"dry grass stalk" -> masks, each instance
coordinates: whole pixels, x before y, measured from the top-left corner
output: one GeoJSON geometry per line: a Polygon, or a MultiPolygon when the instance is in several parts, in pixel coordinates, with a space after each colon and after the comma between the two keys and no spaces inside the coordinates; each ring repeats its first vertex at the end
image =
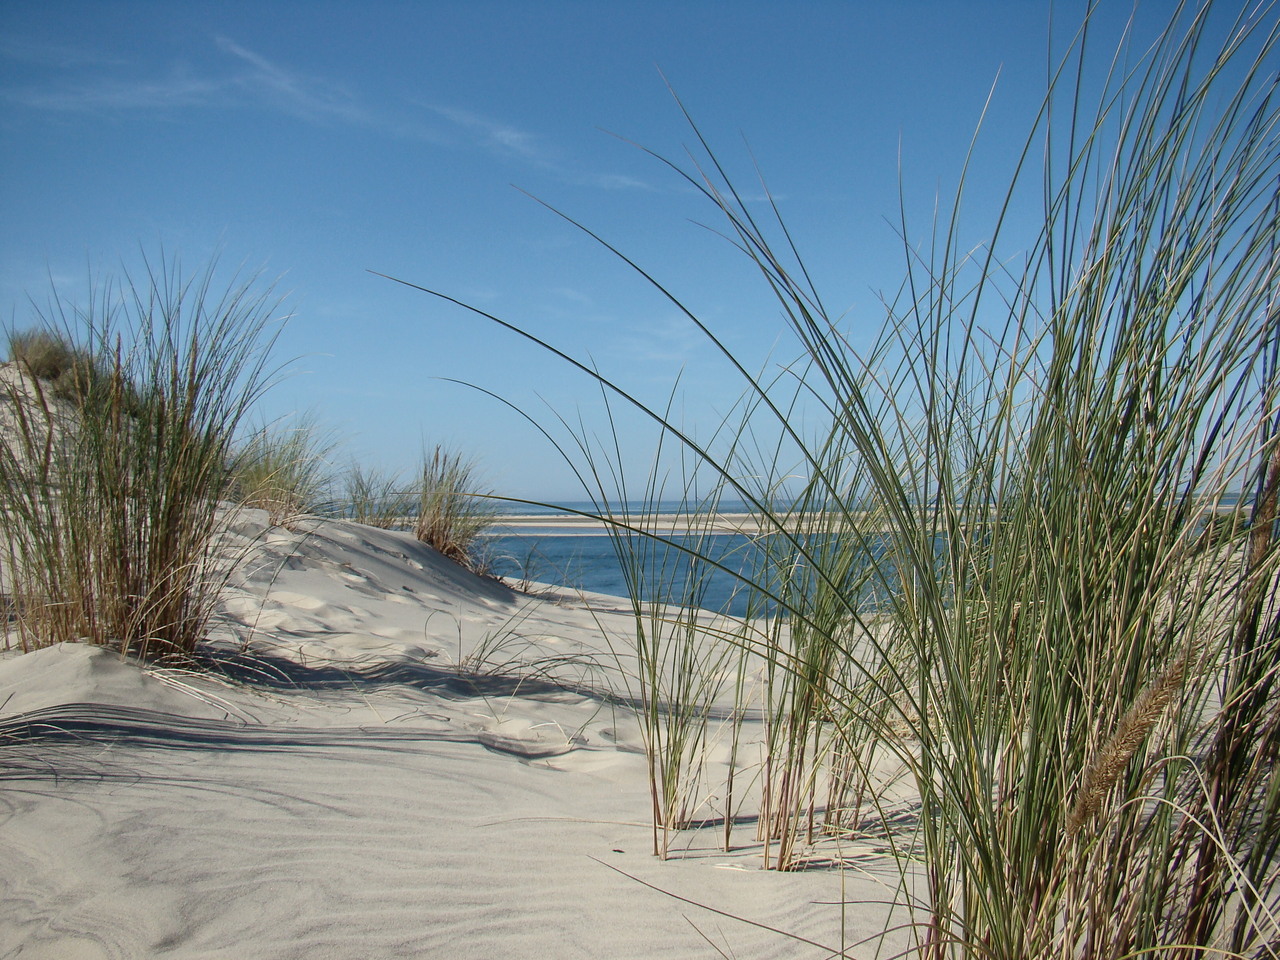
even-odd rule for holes
{"type": "Polygon", "coordinates": [[[1152,685],[1142,692],[1120,719],[1114,732],[1098,751],[1083,772],[1076,800],[1066,818],[1065,827],[1068,836],[1074,836],[1099,813],[1104,799],[1148,735],[1158,722],[1183,685],[1191,655],[1190,650],[1176,659],[1152,685]]]}

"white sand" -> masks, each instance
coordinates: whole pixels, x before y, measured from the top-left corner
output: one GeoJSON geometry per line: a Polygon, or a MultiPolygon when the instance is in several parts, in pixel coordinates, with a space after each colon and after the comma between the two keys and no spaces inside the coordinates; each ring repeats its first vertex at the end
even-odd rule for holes
{"type": "MultiPolygon", "coordinates": [[[[470,575],[403,535],[335,521],[293,534],[276,529],[263,547],[264,516],[248,512],[235,528],[249,560],[217,633],[224,677],[145,669],[100,648],[61,645],[0,661],[0,957],[93,958],[689,957],[718,955],[697,930],[734,958],[827,956],[827,952],[674,899],[638,882],[838,948],[879,931],[890,889],[855,871],[763,872],[750,824],[734,832],[735,852],[718,852],[713,831],[681,834],[678,859],[661,862],[651,855],[648,788],[634,713],[596,691],[626,689],[608,645],[627,643],[631,621],[624,602],[613,598],[531,598],[470,575]],[[491,662],[516,661],[496,677],[459,678],[456,665],[487,645],[491,662]],[[559,686],[538,681],[537,666],[553,657],[559,686]],[[842,921],[841,892],[853,902],[842,921]]],[[[892,869],[869,858],[868,865],[891,879],[892,869]]],[[[850,956],[875,956],[870,946],[850,949],[850,956]]]]}

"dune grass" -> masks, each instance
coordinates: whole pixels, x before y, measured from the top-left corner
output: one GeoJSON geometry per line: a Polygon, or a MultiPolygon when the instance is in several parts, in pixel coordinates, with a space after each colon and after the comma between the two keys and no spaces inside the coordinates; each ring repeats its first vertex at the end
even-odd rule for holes
{"type": "MultiPolygon", "coordinates": [[[[713,556],[709,504],[689,504],[680,520],[688,526],[677,545],[640,531],[652,517],[621,516],[608,525],[627,585],[634,625],[636,665],[632,698],[640,704],[641,733],[646,752],[651,790],[654,855],[667,858],[675,834],[698,820],[720,813],[728,825],[733,804],[733,784],[709,784],[705,777],[709,751],[723,740],[734,746],[742,712],[721,708],[724,693],[732,688],[738,702],[746,683],[745,645],[733,642],[733,625],[703,608],[712,568],[690,557],[713,556]],[[724,795],[718,810],[707,810],[711,797],[724,795]]],[[[655,509],[662,497],[654,490],[650,500],[655,509]]]]}
{"type": "Polygon", "coordinates": [[[8,350],[7,359],[12,362],[20,363],[31,376],[46,381],[54,381],[72,366],[82,354],[63,336],[52,331],[40,329],[10,331],[6,338],[8,350]]]}
{"type": "MultiPolygon", "coordinates": [[[[76,343],[73,338],[75,332],[36,327],[31,329],[10,331],[7,336],[9,358],[31,377],[39,381],[51,397],[72,403],[80,403],[93,388],[111,377],[110,364],[90,349],[76,343]]],[[[138,413],[138,401],[134,384],[127,383],[122,385],[126,392],[120,399],[132,416],[138,413]]]]}
{"type": "MultiPolygon", "coordinates": [[[[718,495],[746,501],[761,518],[772,559],[744,575],[756,625],[729,638],[765,666],[768,728],[758,804],[771,867],[806,864],[823,838],[882,837],[900,871],[899,897],[915,957],[1280,957],[1280,617],[1275,532],[1280,474],[1280,118],[1275,95],[1278,31],[1274,4],[1250,9],[1223,33],[1223,7],[1179,5],[1154,45],[1095,55],[1094,27],[1086,22],[1059,63],[1003,204],[978,247],[960,213],[964,183],[922,247],[901,227],[908,275],[873,348],[856,351],[814,287],[776,207],[746,202],[695,129],[704,157],[690,170],[667,164],[721,212],[725,232],[781,307],[804,355],[793,386],[749,374],[691,312],[636,266],[743,373],[748,415],[728,428],[729,443],[699,442],[658,406],[645,405],[586,364],[491,315],[469,308],[542,345],[651,418],[686,459],[688,475],[719,478],[718,495]],[[905,767],[918,799],[907,831],[878,806],[873,759],[887,754],[905,767]],[[1005,238],[1031,205],[1041,213],[1036,235],[1005,238]],[[768,459],[751,458],[747,436],[778,438],[768,459]],[[809,412],[803,434],[789,415],[801,405],[809,412]],[[1215,519],[1244,509],[1245,523],[1215,519]]],[[[708,635],[705,613],[654,614],[656,587],[671,575],[662,546],[605,510],[632,575],[651,773],[657,853],[670,849],[672,779],[691,775],[666,718],[706,716],[702,672],[687,660],[708,635]]],[[[694,563],[680,577],[726,566],[696,544],[666,544],[694,563]]],[[[579,475],[591,483],[618,479],[621,466],[588,459],[579,475]]],[[[591,491],[604,504],[619,494],[600,485],[591,491]]]]}
{"type": "Polygon", "coordinates": [[[329,512],[333,505],[335,478],[330,461],[338,445],[336,440],[321,427],[313,414],[302,414],[293,421],[253,430],[246,441],[239,444],[232,457],[229,496],[245,506],[267,510],[272,523],[280,525],[304,514],[316,515],[329,512]]]}
{"type": "Polygon", "coordinates": [[[479,489],[479,466],[463,453],[438,445],[421,461],[419,483],[406,483],[402,476],[352,461],[344,470],[332,467],[339,442],[309,413],[288,422],[255,429],[237,447],[230,461],[231,480],[228,495],[242,505],[268,510],[272,523],[288,525],[291,519],[306,515],[342,518],[384,529],[409,527],[420,541],[430,544],[454,562],[481,573],[486,565],[480,550],[481,537],[491,525],[498,509],[489,491],[479,489]]]}
{"type": "Polygon", "coordinates": [[[390,529],[404,524],[414,513],[416,501],[399,475],[382,471],[353,462],[340,474],[337,484],[337,502],[342,514],[358,523],[384,529],[390,529]]]}
{"type": "Polygon", "coordinates": [[[217,288],[214,267],[191,277],[174,261],[146,264],[145,276],[98,283],[86,305],[70,304],[55,292],[39,318],[38,342],[68,347],[67,369],[93,372],[76,378],[76,389],[55,395],[57,381],[26,377],[12,381],[14,426],[0,444],[0,529],[20,641],[25,648],[63,641],[88,641],[145,657],[190,654],[203,637],[224,577],[210,552],[220,529],[219,502],[228,488],[227,463],[236,429],[272,378],[266,362],[274,337],[273,312],[278,304],[252,281],[217,288]]]}
{"type": "Polygon", "coordinates": [[[414,513],[413,531],[418,540],[431,546],[450,559],[476,572],[484,572],[486,564],[483,555],[477,549],[481,535],[492,523],[497,511],[496,502],[488,498],[490,492],[480,488],[477,464],[461,453],[437,446],[423,460],[414,513]]]}

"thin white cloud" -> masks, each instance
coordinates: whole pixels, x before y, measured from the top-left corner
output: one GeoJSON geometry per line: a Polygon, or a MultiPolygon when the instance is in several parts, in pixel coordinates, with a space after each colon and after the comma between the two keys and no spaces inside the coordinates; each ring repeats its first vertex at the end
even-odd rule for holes
{"type": "Polygon", "coordinates": [[[590,296],[579,290],[568,287],[553,287],[549,292],[557,297],[586,306],[591,306],[595,303],[590,296]]]}
{"type": "Polygon", "coordinates": [[[445,106],[431,105],[429,109],[459,127],[469,131],[474,135],[479,146],[498,152],[513,154],[534,162],[550,163],[550,152],[541,145],[536,134],[480,115],[470,111],[445,106]]]}
{"type": "Polygon", "coordinates": [[[635,189],[655,192],[656,188],[652,185],[635,177],[619,174],[595,174],[590,179],[590,184],[608,190],[628,190],[635,189]]]}
{"type": "Polygon", "coordinates": [[[29,87],[3,90],[4,98],[20,105],[38,109],[71,112],[108,110],[158,109],[207,105],[216,101],[226,86],[196,77],[174,76],[163,80],[131,81],[101,80],[88,84],[52,89],[29,87]]]}
{"type": "Polygon", "coordinates": [[[231,83],[253,100],[269,103],[284,111],[309,120],[337,120],[377,126],[376,120],[351,93],[338,85],[285,68],[225,37],[215,37],[217,47],[249,68],[233,74],[231,83]]]}
{"type": "Polygon", "coordinates": [[[630,327],[622,339],[622,348],[626,356],[640,362],[660,362],[664,364],[684,364],[707,351],[707,339],[684,315],[667,315],[653,319],[640,330],[640,325],[630,327]]]}
{"type": "MultiPolygon", "coordinates": [[[[122,62],[76,58],[70,54],[57,64],[68,68],[86,66],[104,68],[94,71],[78,70],[74,78],[57,85],[0,88],[0,98],[29,108],[65,112],[223,108],[249,106],[276,111],[310,123],[331,123],[360,126],[397,138],[439,143],[450,139],[438,129],[411,115],[399,115],[368,105],[346,87],[286,67],[225,36],[214,37],[213,44],[225,56],[218,68],[197,71],[186,65],[175,68],[164,78],[122,78],[110,75],[122,62]]],[[[51,63],[52,53],[44,59],[51,63]]]]}
{"type": "Polygon", "coordinates": [[[10,41],[0,48],[0,54],[76,72],[59,83],[0,88],[0,98],[35,109],[69,112],[109,110],[156,110],[199,107],[217,108],[252,105],[277,111],[314,123],[333,122],[360,125],[405,138],[439,140],[440,136],[413,119],[388,116],[367,106],[349,90],[337,84],[290,69],[224,36],[214,37],[215,48],[226,56],[218,67],[201,71],[185,66],[175,67],[166,77],[121,77],[116,75],[123,62],[79,55],[77,51],[38,47],[10,41]]]}
{"type": "Polygon", "coordinates": [[[224,58],[211,69],[198,70],[187,65],[175,67],[165,77],[121,77],[118,73],[129,64],[82,50],[6,40],[0,43],[0,55],[62,70],[67,75],[59,81],[37,85],[0,87],[0,100],[34,109],[63,112],[152,110],[256,106],[312,123],[359,126],[401,139],[454,144],[463,143],[495,155],[519,160],[569,183],[606,190],[654,190],[652,186],[630,175],[584,172],[563,161],[558,151],[536,132],[469,110],[449,105],[410,103],[409,107],[424,108],[448,124],[431,123],[409,110],[397,112],[369,105],[348,87],[290,68],[226,36],[215,36],[212,43],[224,58]]]}
{"type": "Polygon", "coordinates": [[[557,151],[546,145],[539,135],[468,110],[427,103],[427,108],[469,134],[473,146],[497,155],[521,159],[569,183],[611,191],[622,190],[657,191],[653,185],[632,176],[609,173],[584,173],[559,159],[557,151]]]}

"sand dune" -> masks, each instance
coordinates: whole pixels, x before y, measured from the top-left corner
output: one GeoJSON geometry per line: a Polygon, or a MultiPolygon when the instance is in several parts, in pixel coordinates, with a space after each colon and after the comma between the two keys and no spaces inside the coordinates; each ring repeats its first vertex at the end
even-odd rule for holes
{"type": "Polygon", "coordinates": [[[6,893],[0,906],[0,955],[27,958],[687,957],[725,954],[737,957],[824,956],[827,952],[675,899],[649,886],[837,948],[880,929],[887,891],[877,880],[851,872],[765,873],[753,846],[720,853],[710,830],[683,834],[681,858],[661,863],[652,856],[644,759],[634,714],[626,707],[626,657],[615,657],[630,628],[624,602],[613,597],[525,596],[459,569],[405,535],[336,522],[267,531],[265,516],[249,511],[235,523],[229,545],[244,557],[210,648],[214,668],[205,673],[138,666],[104,649],[66,644],[0,660],[0,864],[6,893]],[[858,903],[840,925],[841,890],[858,903]]]}

